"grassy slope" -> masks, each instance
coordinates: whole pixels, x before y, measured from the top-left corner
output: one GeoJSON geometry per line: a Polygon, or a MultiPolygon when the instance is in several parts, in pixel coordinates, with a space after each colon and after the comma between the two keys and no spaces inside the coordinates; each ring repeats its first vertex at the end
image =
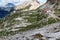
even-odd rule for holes
{"type": "Polygon", "coordinates": [[[15,13],[11,15],[10,14],[4,19],[0,19],[0,29],[9,28],[10,27],[10,29],[9,30],[13,29],[11,27],[11,26],[15,24],[15,22],[19,22],[17,21],[15,21],[14,18],[21,17],[25,16],[25,17],[27,18],[24,18],[24,20],[27,19],[29,23],[30,21],[32,24],[33,25],[29,25],[25,27],[24,27],[21,29],[17,31],[12,32],[14,31],[10,31],[6,30],[0,31],[0,36],[7,36],[11,34],[12,35],[13,35],[17,32],[17,33],[21,31],[25,31],[37,28],[40,28],[46,25],[54,23],[60,21],[58,18],[56,22],[56,20],[52,18],[48,19],[48,22],[47,19],[48,15],[46,14],[41,13],[40,10],[41,9],[37,10],[33,10],[36,12],[28,11],[30,12],[25,12],[15,13]],[[5,27],[3,23],[6,22],[7,20],[7,23],[11,23],[10,24],[6,26],[5,27]],[[26,16],[30,16],[28,17],[26,17],[26,16]],[[31,13],[33,14],[28,14],[31,13]],[[43,21],[43,19],[44,19],[44,20],[43,21]]]}

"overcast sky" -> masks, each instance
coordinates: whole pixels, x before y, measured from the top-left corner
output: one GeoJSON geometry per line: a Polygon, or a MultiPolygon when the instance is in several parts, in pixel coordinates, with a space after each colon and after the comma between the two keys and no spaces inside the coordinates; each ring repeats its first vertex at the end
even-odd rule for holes
{"type": "MultiPolygon", "coordinates": [[[[0,0],[0,6],[3,6],[7,4],[8,3],[12,3],[16,5],[18,5],[24,2],[25,1],[32,1],[30,0],[0,0]]],[[[46,2],[48,0],[37,0],[40,2],[46,2]]]]}

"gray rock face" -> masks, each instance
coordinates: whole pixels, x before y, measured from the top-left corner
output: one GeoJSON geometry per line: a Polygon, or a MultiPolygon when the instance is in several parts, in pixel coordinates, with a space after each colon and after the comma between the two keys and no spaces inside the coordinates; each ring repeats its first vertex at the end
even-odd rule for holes
{"type": "Polygon", "coordinates": [[[47,2],[55,3],[57,3],[55,2],[60,3],[60,0],[47,0],[47,2]]]}

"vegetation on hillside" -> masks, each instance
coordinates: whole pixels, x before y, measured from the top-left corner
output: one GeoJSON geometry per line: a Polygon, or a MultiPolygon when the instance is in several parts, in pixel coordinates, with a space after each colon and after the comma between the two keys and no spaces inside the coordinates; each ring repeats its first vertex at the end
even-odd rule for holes
{"type": "MultiPolygon", "coordinates": [[[[55,18],[57,19],[52,18],[48,18],[48,14],[42,13],[40,9],[38,8],[39,9],[27,11],[15,10],[17,12],[15,13],[8,14],[5,18],[0,19],[0,30],[3,30],[1,31],[0,32],[0,36],[6,36],[13,35],[19,32],[27,31],[28,30],[32,30],[38,28],[40,28],[46,25],[53,24],[51,23],[59,22],[60,20],[60,19],[55,18]],[[27,23],[31,23],[31,25],[27,25],[26,27],[21,26],[23,27],[20,27],[14,28],[14,25],[17,24],[22,24],[20,23],[24,21],[24,23],[27,19],[27,23]],[[13,20],[17,18],[18,18],[18,17],[23,19],[23,21],[19,20],[13,20]],[[20,29],[16,31],[12,31],[12,29],[20,29]]],[[[60,13],[59,11],[60,11],[60,10],[54,10],[57,12],[55,13],[60,13]]],[[[24,7],[24,9],[25,9],[25,8],[24,7]]],[[[22,8],[22,10],[23,10],[23,9],[22,8]]]]}

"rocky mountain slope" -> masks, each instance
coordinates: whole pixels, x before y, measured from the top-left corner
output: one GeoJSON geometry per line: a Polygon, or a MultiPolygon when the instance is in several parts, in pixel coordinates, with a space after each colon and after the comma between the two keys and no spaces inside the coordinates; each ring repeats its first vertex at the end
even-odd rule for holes
{"type": "MultiPolygon", "coordinates": [[[[60,25],[60,18],[58,16],[56,17],[56,15],[55,14],[60,13],[59,11],[60,11],[60,10],[55,8],[56,6],[55,2],[54,4],[52,4],[48,2],[41,6],[40,5],[38,2],[35,1],[31,4],[30,2],[25,2],[26,4],[25,4],[21,6],[19,5],[15,9],[13,12],[11,12],[11,14],[9,14],[5,17],[4,18],[0,19],[0,38],[1,40],[5,40],[6,39],[6,40],[28,40],[29,39],[30,40],[31,36],[33,40],[34,40],[32,35],[35,35],[35,33],[39,34],[40,33],[42,36],[46,37],[45,39],[43,38],[44,40],[47,40],[47,39],[50,40],[50,37],[52,37],[51,40],[53,39],[53,36],[55,40],[56,40],[55,38],[59,39],[59,38],[57,38],[57,36],[56,37],[54,36],[56,34],[57,35],[60,32],[60,29],[59,28],[60,28],[60,26],[59,25],[60,25]],[[52,11],[49,12],[44,12],[44,10],[45,8],[49,8],[49,10],[52,10],[52,11]],[[41,29],[44,29],[45,31],[42,30],[41,29]],[[46,35],[45,34],[48,34],[49,36],[46,35]],[[28,10],[28,11],[25,11],[25,10],[28,10]],[[56,24],[53,24],[53,23],[56,23],[56,24]],[[56,30],[54,30],[54,27],[56,30]],[[30,33],[30,36],[29,36],[29,33],[30,33]],[[21,7],[23,8],[21,9],[21,7]],[[32,9],[34,9],[33,11],[32,9]],[[57,24],[59,24],[59,25],[57,25],[57,24]],[[56,26],[58,26],[58,28],[56,26]],[[40,27],[41,29],[39,29],[40,27]],[[37,30],[38,28],[39,30],[37,30]],[[37,30],[37,32],[35,32],[37,30]],[[41,30],[40,32],[39,30],[41,30]],[[54,35],[52,35],[54,33],[54,35]],[[35,5],[35,4],[37,4],[35,5]],[[37,5],[39,5],[37,6],[37,5]],[[36,8],[36,7],[38,7],[36,8]],[[46,28],[46,27],[48,27],[46,28]],[[47,30],[49,30],[47,31],[47,30]],[[41,33],[41,32],[43,32],[41,33]],[[47,32],[49,32],[47,33],[47,32]],[[57,32],[55,33],[55,32],[57,32]],[[28,33],[26,34],[26,33],[28,33]],[[32,33],[32,35],[31,34],[32,33]],[[44,33],[46,33],[44,34],[44,33]],[[18,35],[20,35],[18,36],[18,35]],[[24,6],[25,5],[25,6],[24,6]],[[23,6],[23,7],[22,7],[23,6]],[[28,7],[28,8],[27,8],[28,7]],[[29,9],[29,10],[28,9],[29,9]],[[53,9],[53,10],[52,9],[53,9]],[[24,10],[24,11],[23,11],[24,10]],[[57,12],[58,11],[58,12],[57,12]],[[58,17],[58,18],[57,17],[58,17]],[[58,23],[59,22],[59,23],[58,23]],[[51,25],[50,25],[51,24],[51,25]],[[46,26],[47,25],[47,26],[46,26]],[[52,25],[52,26],[51,25],[52,25]],[[55,26],[56,25],[56,26],[55,26]],[[56,28],[55,27],[56,27],[56,28]],[[57,29],[56,28],[57,28],[57,29]],[[36,30],[35,30],[36,29],[36,30]],[[34,31],[35,30],[35,31],[34,31]],[[38,31],[39,31],[39,32],[38,31]],[[43,34],[43,35],[42,35],[43,34]],[[27,35],[27,36],[26,36],[27,35]],[[51,36],[50,35],[51,35],[51,36]]],[[[58,36],[60,37],[59,35],[58,36]]],[[[37,39],[36,40],[37,40],[37,39]]]]}
{"type": "Polygon", "coordinates": [[[28,10],[34,10],[38,8],[40,6],[44,4],[45,3],[39,2],[36,0],[32,0],[30,1],[26,1],[20,5],[16,6],[16,10],[21,9],[27,7],[28,7],[28,10]]]}

